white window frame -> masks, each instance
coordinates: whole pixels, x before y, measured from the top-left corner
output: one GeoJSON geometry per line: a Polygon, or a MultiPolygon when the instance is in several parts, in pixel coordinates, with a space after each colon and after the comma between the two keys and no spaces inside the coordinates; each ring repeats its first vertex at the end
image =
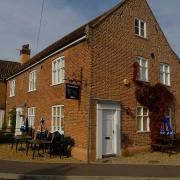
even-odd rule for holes
{"type": "Polygon", "coordinates": [[[35,128],[35,114],[36,108],[34,107],[29,107],[28,110],[28,123],[29,127],[34,128],[35,128]]]}
{"type": "Polygon", "coordinates": [[[10,81],[10,97],[16,96],[15,95],[15,79],[11,80],[10,81]]]}
{"type": "Polygon", "coordinates": [[[137,80],[148,82],[149,78],[149,73],[148,64],[148,60],[143,57],[138,57],[140,56],[136,57],[136,61],[139,65],[139,72],[138,76],[140,76],[136,78],[139,78],[137,80]],[[143,60],[145,63],[145,67],[143,64],[143,60]],[[144,76],[143,74],[143,72],[145,72],[144,76]],[[146,78],[144,80],[143,76],[144,77],[146,78]]]}
{"type": "Polygon", "coordinates": [[[161,83],[165,85],[170,86],[171,85],[170,78],[170,65],[164,63],[160,63],[160,83],[161,83]],[[162,80],[161,78],[162,75],[162,80]]]}
{"type": "Polygon", "coordinates": [[[65,75],[65,58],[66,57],[62,56],[58,58],[53,61],[52,62],[52,85],[56,85],[64,83],[65,75]]]}
{"type": "Polygon", "coordinates": [[[11,116],[9,116],[8,119],[8,127],[11,127],[11,116]]]}
{"type": "MultiPolygon", "coordinates": [[[[62,127],[62,118],[64,123],[64,120],[64,115],[63,116],[61,112],[62,112],[62,106],[64,111],[64,106],[65,105],[54,105],[56,106],[52,106],[52,113],[51,128],[51,132],[59,131],[61,133],[59,134],[64,134],[64,124],[63,125],[62,127]],[[60,114],[57,114],[57,108],[60,108],[60,114]],[[59,121],[58,123],[58,119],[59,117],[59,121]]],[[[64,113],[63,111],[63,115],[64,113]]]]}
{"type": "Polygon", "coordinates": [[[147,38],[147,26],[146,22],[141,19],[140,19],[136,17],[134,19],[134,30],[136,35],[140,37],[147,38]],[[141,23],[145,24],[144,25],[144,28],[141,27],[141,23]],[[136,26],[136,21],[138,21],[138,26],[136,26]],[[138,33],[136,33],[136,28],[138,28],[138,33]],[[144,34],[142,32],[143,30],[144,34]]]}
{"type": "Polygon", "coordinates": [[[35,91],[36,89],[36,70],[34,70],[30,72],[29,75],[29,92],[35,91]]]}
{"type": "Polygon", "coordinates": [[[5,111],[0,109],[0,130],[2,130],[4,121],[5,111]]]}
{"type": "Polygon", "coordinates": [[[150,132],[150,125],[149,112],[148,108],[143,106],[137,106],[136,111],[136,118],[137,124],[138,125],[138,117],[140,117],[140,122],[141,120],[140,125],[141,126],[139,130],[138,127],[137,125],[137,131],[138,132],[150,132]],[[144,117],[148,118],[147,119],[147,126],[146,129],[148,130],[144,130],[144,117]],[[144,110],[144,108],[148,109],[147,110],[147,114],[145,116],[143,112],[144,110]],[[141,108],[141,114],[138,114],[137,111],[138,113],[138,108],[141,108]]]}
{"type": "Polygon", "coordinates": [[[165,117],[169,119],[170,125],[172,129],[173,127],[172,128],[173,124],[173,121],[172,108],[168,108],[168,112],[165,113],[165,117]],[[168,114],[167,115],[167,113],[168,113],[168,114]]]}

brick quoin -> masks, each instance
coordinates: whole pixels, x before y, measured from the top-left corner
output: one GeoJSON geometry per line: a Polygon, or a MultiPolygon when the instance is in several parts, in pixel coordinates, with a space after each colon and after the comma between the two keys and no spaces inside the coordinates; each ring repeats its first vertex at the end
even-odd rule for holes
{"type": "MultiPolygon", "coordinates": [[[[145,0],[127,0],[103,16],[96,21],[86,25],[85,32],[87,39],[76,44],[50,57],[41,63],[15,77],[16,83],[15,97],[9,97],[10,85],[9,79],[7,85],[6,116],[8,120],[8,113],[11,108],[26,104],[25,111],[30,107],[36,107],[36,112],[35,123],[36,129],[39,124],[40,118],[43,117],[46,121],[46,125],[51,131],[51,107],[54,105],[64,105],[64,121],[65,127],[64,131],[66,136],[71,136],[75,141],[75,146],[72,151],[72,155],[77,158],[83,160],[96,160],[97,115],[96,113],[97,99],[107,100],[120,102],[121,108],[120,128],[119,130],[121,142],[122,136],[126,135],[131,143],[129,145],[129,152],[137,152],[145,150],[150,147],[150,133],[137,133],[136,108],[139,105],[135,97],[135,90],[136,86],[133,81],[133,66],[136,56],[142,56],[148,60],[149,78],[149,82],[152,86],[160,81],[160,62],[170,64],[171,78],[171,86],[167,88],[175,95],[175,112],[174,117],[176,125],[176,132],[180,134],[180,111],[179,107],[180,99],[180,83],[177,77],[180,77],[180,68],[178,56],[172,50],[167,41],[162,31],[145,0]],[[65,56],[65,79],[71,78],[75,75],[78,80],[81,75],[80,73],[82,67],[83,70],[83,79],[81,95],[81,101],[73,100],[69,100],[65,98],[65,84],[52,86],[52,61],[61,56],[65,56]],[[135,16],[147,22],[147,38],[141,38],[135,35],[134,28],[134,20],[135,16]],[[32,70],[36,70],[37,74],[36,91],[32,92],[28,92],[28,80],[29,74],[32,70]],[[123,82],[124,78],[130,82],[130,86],[125,86],[123,82]],[[130,111],[130,115],[125,112],[128,107],[130,111]],[[154,58],[150,55],[154,52],[154,58]]],[[[123,155],[123,146],[121,152],[123,155]]]]}

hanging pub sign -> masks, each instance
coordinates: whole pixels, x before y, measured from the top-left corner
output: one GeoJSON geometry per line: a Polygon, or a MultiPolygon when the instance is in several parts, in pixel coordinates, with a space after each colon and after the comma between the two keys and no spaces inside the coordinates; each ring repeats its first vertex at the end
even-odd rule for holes
{"type": "Polygon", "coordinates": [[[74,99],[79,100],[80,98],[80,85],[68,84],[66,82],[66,98],[69,99],[74,99]]]}

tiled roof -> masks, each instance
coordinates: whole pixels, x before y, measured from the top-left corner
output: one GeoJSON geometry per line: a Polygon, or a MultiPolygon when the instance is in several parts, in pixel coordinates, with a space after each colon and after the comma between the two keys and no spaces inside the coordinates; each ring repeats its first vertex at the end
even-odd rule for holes
{"type": "Polygon", "coordinates": [[[9,61],[4,60],[0,60],[0,80],[4,80],[14,74],[17,70],[21,66],[20,63],[9,61]]]}
{"type": "Polygon", "coordinates": [[[84,34],[85,36],[85,26],[82,26],[71,33],[65,36],[59,40],[49,46],[34,56],[20,67],[17,71],[17,72],[21,72],[20,71],[35,63],[47,56],[56,51],[62,47],[63,47],[77,39],[83,36],[84,34]]]}

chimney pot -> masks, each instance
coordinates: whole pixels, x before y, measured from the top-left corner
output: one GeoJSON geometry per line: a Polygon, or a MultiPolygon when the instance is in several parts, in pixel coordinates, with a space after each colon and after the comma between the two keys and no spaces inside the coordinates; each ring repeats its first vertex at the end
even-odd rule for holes
{"type": "Polygon", "coordinates": [[[22,65],[23,64],[27,62],[30,58],[31,50],[29,48],[29,44],[24,44],[26,45],[22,45],[22,50],[21,48],[20,53],[19,60],[22,65]]]}

